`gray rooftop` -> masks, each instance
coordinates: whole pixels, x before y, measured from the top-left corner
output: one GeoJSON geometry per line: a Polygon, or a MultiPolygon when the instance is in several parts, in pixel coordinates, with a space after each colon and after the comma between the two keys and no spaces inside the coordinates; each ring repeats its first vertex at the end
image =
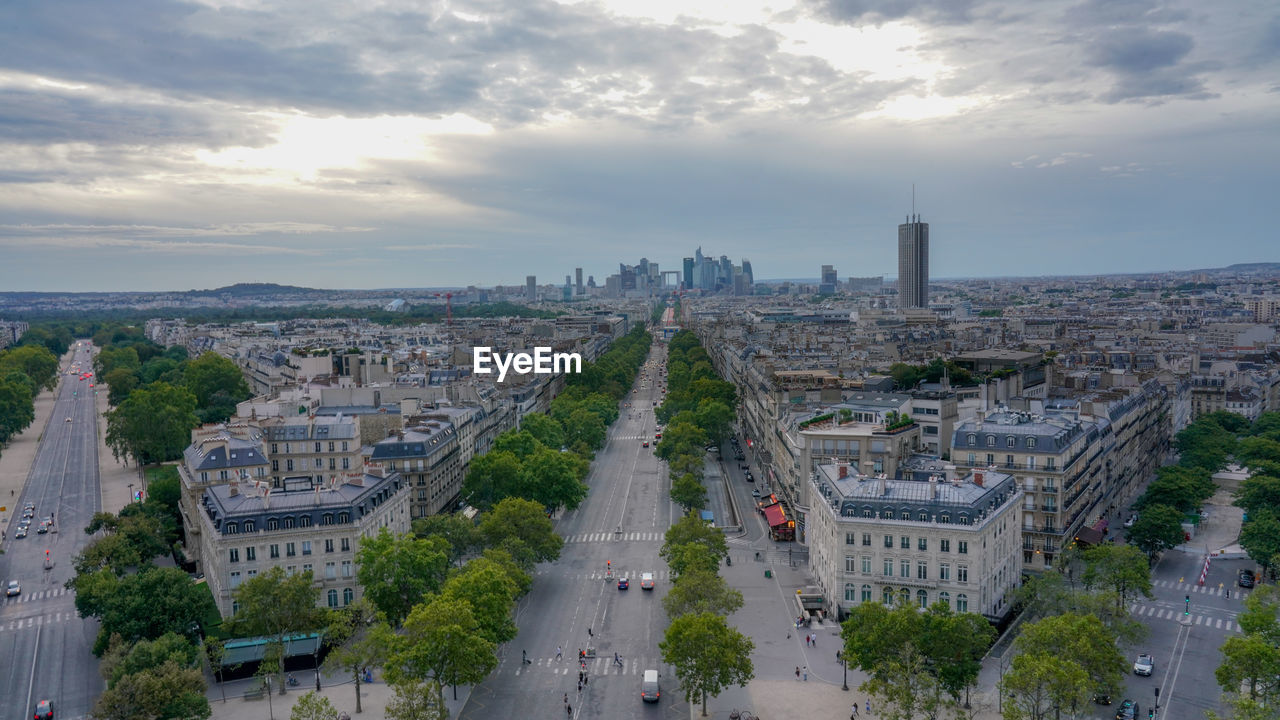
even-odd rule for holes
{"type": "Polygon", "coordinates": [[[822,501],[830,504],[843,517],[864,517],[907,520],[912,521],[969,524],[1002,505],[1018,494],[1014,476],[994,471],[975,471],[965,478],[950,483],[942,474],[937,482],[903,479],[880,478],[851,474],[840,478],[838,464],[823,464],[816,468],[814,482],[822,501]]]}
{"type": "Polygon", "coordinates": [[[219,435],[191,445],[184,451],[184,462],[192,472],[218,470],[261,465],[267,462],[259,445],[228,435],[219,435]]]}

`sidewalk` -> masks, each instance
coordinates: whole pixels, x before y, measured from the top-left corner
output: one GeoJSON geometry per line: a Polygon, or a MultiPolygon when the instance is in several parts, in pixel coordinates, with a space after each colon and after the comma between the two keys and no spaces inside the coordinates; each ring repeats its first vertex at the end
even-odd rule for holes
{"type": "MultiPolygon", "coordinates": [[[[253,700],[246,700],[243,692],[261,682],[254,678],[227,681],[224,688],[217,683],[212,675],[206,673],[207,693],[214,720],[269,720],[273,717],[279,720],[287,719],[294,704],[304,695],[315,688],[315,671],[303,669],[291,673],[301,684],[288,688],[287,694],[279,695],[278,688],[269,701],[266,696],[253,700]],[[222,698],[225,689],[226,703],[222,698]]],[[[356,714],[354,683],[347,675],[340,678],[322,673],[322,688],[319,694],[329,699],[336,711],[348,713],[353,719],[385,720],[385,706],[394,698],[394,693],[377,672],[373,683],[361,683],[362,713],[356,714]]],[[[444,692],[449,718],[456,718],[467,701],[471,688],[463,685],[458,688],[456,702],[452,687],[446,686],[444,692]]]]}

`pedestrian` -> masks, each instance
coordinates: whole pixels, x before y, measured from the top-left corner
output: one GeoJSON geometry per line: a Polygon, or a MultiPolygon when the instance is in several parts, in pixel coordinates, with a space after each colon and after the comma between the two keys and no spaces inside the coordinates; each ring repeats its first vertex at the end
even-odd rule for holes
{"type": "Polygon", "coordinates": [[[562,659],[562,648],[561,646],[557,646],[556,659],[558,660],[562,659]]]}
{"type": "Polygon", "coordinates": [[[872,712],[869,697],[866,701],[865,708],[866,713],[869,714],[872,712]]]}
{"type": "Polygon", "coordinates": [[[579,655],[580,661],[584,660],[585,658],[585,653],[583,649],[579,648],[579,655]]]}
{"type": "Polygon", "coordinates": [[[803,679],[803,680],[807,682],[807,677],[808,673],[807,670],[807,666],[804,666],[803,679]]]}
{"type": "Polygon", "coordinates": [[[589,627],[588,630],[589,637],[593,637],[593,631],[591,627],[589,627]]]}
{"type": "Polygon", "coordinates": [[[580,679],[577,686],[577,690],[578,694],[581,694],[583,687],[582,681],[580,679]]]}
{"type": "Polygon", "coordinates": [[[851,707],[851,717],[850,715],[851,720],[858,717],[858,705],[855,701],[851,707]]]}
{"type": "Polygon", "coordinates": [[[811,643],[812,647],[816,648],[816,639],[817,635],[816,632],[812,634],[811,638],[811,643]]]}
{"type": "Polygon", "coordinates": [[[571,705],[570,705],[566,703],[566,713],[568,717],[572,717],[573,712],[572,709],[571,705]]]}
{"type": "Polygon", "coordinates": [[[565,705],[567,706],[569,702],[567,692],[565,692],[563,700],[565,705]]]}
{"type": "Polygon", "coordinates": [[[798,665],[795,669],[795,673],[797,680],[799,680],[801,672],[799,667],[798,665]]]}

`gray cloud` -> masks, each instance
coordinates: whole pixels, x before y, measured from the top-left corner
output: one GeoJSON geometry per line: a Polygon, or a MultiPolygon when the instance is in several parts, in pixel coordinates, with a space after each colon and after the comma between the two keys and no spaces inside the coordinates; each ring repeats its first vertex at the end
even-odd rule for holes
{"type": "Polygon", "coordinates": [[[971,0],[814,0],[813,4],[819,14],[833,20],[858,24],[864,21],[876,23],[906,18],[945,23],[964,23],[970,20],[975,1],[971,0]]]}
{"type": "Polygon", "coordinates": [[[1108,31],[1097,36],[1089,43],[1089,55],[1091,64],[1128,74],[1143,73],[1175,65],[1189,54],[1195,44],[1191,36],[1180,32],[1152,31],[1143,29],[1126,28],[1108,31]]]}

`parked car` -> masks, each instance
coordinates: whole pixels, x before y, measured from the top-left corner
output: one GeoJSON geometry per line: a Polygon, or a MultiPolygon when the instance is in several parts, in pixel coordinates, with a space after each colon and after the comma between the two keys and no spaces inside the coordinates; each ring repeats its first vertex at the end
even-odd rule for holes
{"type": "Polygon", "coordinates": [[[1116,712],[1115,716],[1116,720],[1134,720],[1138,710],[1138,706],[1136,702],[1130,699],[1125,699],[1116,712]]]}
{"type": "Polygon", "coordinates": [[[1133,671],[1135,675],[1151,676],[1154,668],[1154,659],[1150,654],[1142,653],[1138,657],[1133,666],[1133,671]]]}
{"type": "Polygon", "coordinates": [[[1256,577],[1253,571],[1249,569],[1243,569],[1239,572],[1238,579],[1238,583],[1241,588],[1251,588],[1255,586],[1256,577]]]}

